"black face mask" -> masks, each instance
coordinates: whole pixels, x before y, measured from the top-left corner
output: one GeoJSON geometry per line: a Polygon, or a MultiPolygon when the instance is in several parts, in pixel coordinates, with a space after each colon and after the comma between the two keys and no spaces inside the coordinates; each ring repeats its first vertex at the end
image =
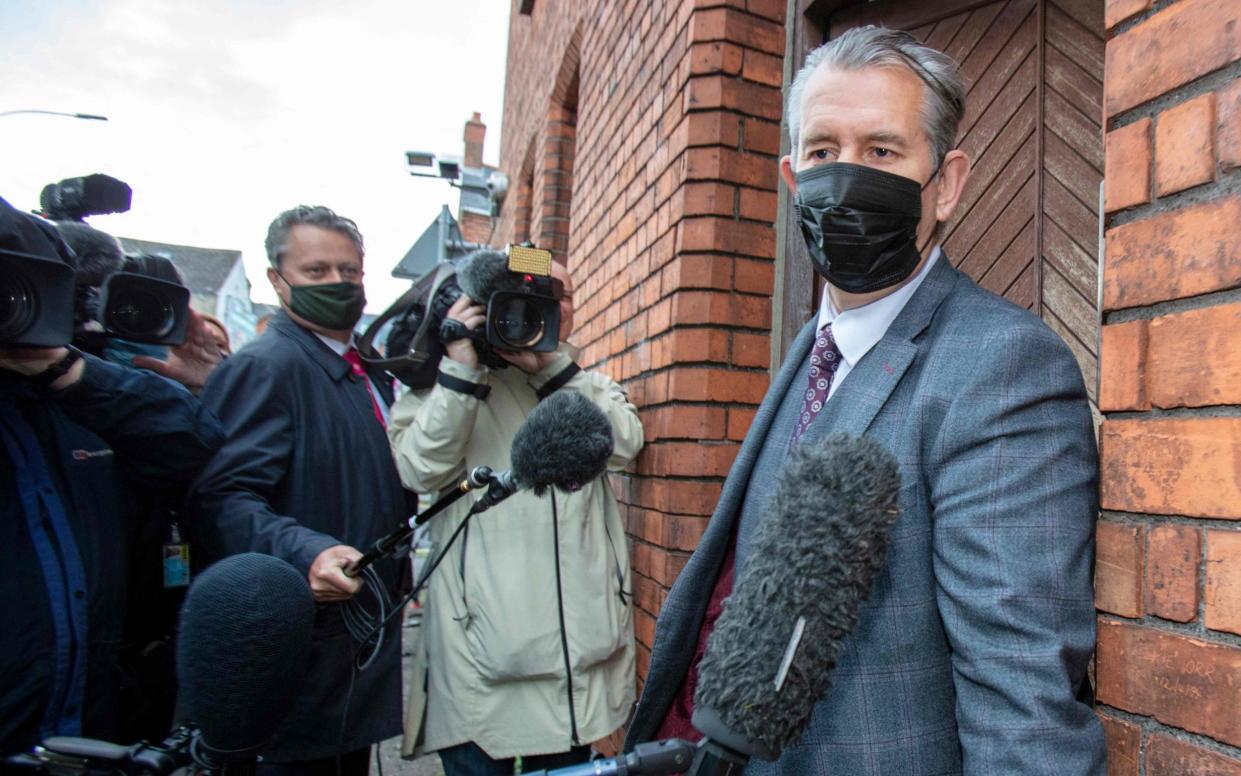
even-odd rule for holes
{"type": "Polygon", "coordinates": [[[837,162],[812,167],[796,174],[796,206],[804,238],[816,271],[835,287],[850,293],[866,293],[897,285],[912,275],[921,259],[916,232],[922,214],[921,201],[922,187],[915,180],[861,165],[837,162]]]}

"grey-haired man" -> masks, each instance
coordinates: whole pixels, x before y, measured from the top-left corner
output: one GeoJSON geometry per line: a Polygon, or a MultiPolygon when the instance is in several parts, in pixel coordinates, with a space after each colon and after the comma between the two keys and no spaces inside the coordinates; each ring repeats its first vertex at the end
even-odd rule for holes
{"type": "Polygon", "coordinates": [[[790,89],[787,111],[793,152],[781,160],[781,175],[796,197],[802,229],[815,269],[827,281],[818,317],[799,334],[755,418],[705,536],[662,607],[645,688],[630,731],[630,743],[666,736],[695,736],[690,721],[698,661],[737,570],[742,567],[790,445],[812,445],[830,432],[862,433],[889,448],[901,466],[900,510],[887,558],[854,631],[843,643],[827,699],[819,703],[803,739],[774,762],[750,761],[750,774],[1104,774],[1105,746],[1101,725],[1080,695],[1095,638],[1091,571],[1096,503],[1097,454],[1082,376],[1067,347],[1035,316],[983,290],[954,268],[938,244],[939,226],[953,215],[969,175],[969,159],[952,146],[964,108],[964,88],[955,62],[903,33],[870,26],[848,32],[812,53],[790,89]]]}

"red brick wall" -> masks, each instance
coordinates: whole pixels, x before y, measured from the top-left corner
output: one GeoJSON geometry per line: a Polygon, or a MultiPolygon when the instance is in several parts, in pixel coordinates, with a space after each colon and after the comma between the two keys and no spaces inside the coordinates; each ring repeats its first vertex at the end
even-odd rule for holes
{"type": "Polygon", "coordinates": [[[1100,429],[1102,520],[1099,527],[1096,596],[1099,610],[1098,695],[1109,740],[1109,776],[1241,776],[1241,415],[1241,117],[1241,2],[1227,0],[1108,0],[1105,91],[1106,155],[1105,196],[1106,221],[1099,405],[1106,417],[1100,429]]]}
{"type": "Polygon", "coordinates": [[[584,366],[603,370],[622,383],[641,413],[648,444],[633,470],[613,479],[627,521],[633,560],[640,676],[644,677],[659,606],[701,535],[738,447],[767,385],[773,271],[785,0],[621,0],[536,0],[532,15],[511,14],[501,166],[516,184],[501,212],[494,238],[497,244],[527,234],[565,257],[578,289],[577,331],[571,339],[585,348],[584,366]]]}
{"type": "Polygon", "coordinates": [[[460,211],[459,225],[463,240],[468,243],[489,244],[492,228],[492,220],[487,216],[477,213],[466,211],[460,211]]]}

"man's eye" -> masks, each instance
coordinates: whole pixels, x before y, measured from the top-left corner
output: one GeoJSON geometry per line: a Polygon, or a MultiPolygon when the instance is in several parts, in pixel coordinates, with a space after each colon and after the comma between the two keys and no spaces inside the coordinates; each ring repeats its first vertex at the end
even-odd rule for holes
{"type": "Polygon", "coordinates": [[[874,153],[876,157],[881,158],[887,158],[895,154],[889,149],[883,147],[879,147],[874,149],[874,153]]]}
{"type": "Polygon", "coordinates": [[[829,158],[829,152],[824,149],[820,149],[811,152],[811,157],[817,160],[825,160],[829,158]]]}

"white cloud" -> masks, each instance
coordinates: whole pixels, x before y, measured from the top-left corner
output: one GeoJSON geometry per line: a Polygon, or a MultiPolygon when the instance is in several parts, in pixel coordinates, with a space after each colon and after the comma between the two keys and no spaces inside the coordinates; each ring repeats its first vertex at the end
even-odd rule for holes
{"type": "Polygon", "coordinates": [[[325,204],[358,221],[367,240],[369,311],[378,312],[405,289],[387,274],[445,203],[455,206],[457,191],[440,182],[408,177],[401,156],[408,147],[460,154],[464,122],[477,110],[488,125],[486,161],[498,161],[509,3],[505,0],[455,0],[449,3],[396,0],[266,0],[210,0],[189,4],[144,0],[97,0],[73,9],[39,0],[5,0],[0,16],[0,66],[6,74],[0,111],[33,108],[106,114],[108,124],[34,115],[0,117],[0,194],[20,208],[34,208],[43,183],[101,171],[128,181],[135,190],[131,213],[93,218],[91,224],[120,236],[243,250],[256,301],[274,300],[263,273],[262,243],[266,226],[278,212],[299,202],[325,204]]]}

